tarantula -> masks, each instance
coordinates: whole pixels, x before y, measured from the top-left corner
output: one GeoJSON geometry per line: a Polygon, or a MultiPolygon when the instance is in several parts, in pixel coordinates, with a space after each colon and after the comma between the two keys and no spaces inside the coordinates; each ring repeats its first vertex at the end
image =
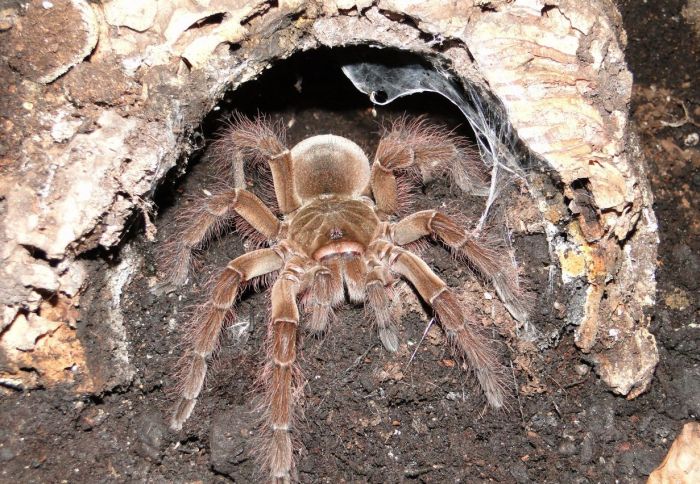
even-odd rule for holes
{"type": "Polygon", "coordinates": [[[505,399],[504,372],[490,340],[469,319],[469,309],[409,246],[425,237],[435,237],[480,276],[490,280],[503,301],[522,313],[517,276],[503,247],[469,231],[453,217],[438,210],[422,210],[397,219],[397,215],[410,210],[410,188],[443,171],[464,190],[485,183],[478,166],[479,157],[462,139],[422,120],[400,119],[387,129],[379,142],[372,165],[361,148],[348,139],[330,134],[309,137],[288,150],[283,130],[260,117],[252,120],[237,115],[214,145],[215,156],[233,172],[233,187],[224,188],[198,202],[183,218],[182,232],[166,252],[170,283],[184,284],[193,261],[193,254],[234,218],[240,231],[253,236],[263,247],[233,259],[213,283],[210,299],[200,307],[186,338],[187,349],[181,364],[180,398],[171,420],[171,427],[178,431],[191,413],[205,381],[208,362],[217,349],[222,330],[232,319],[232,307],[244,286],[272,274],[271,309],[267,338],[267,359],[259,381],[264,387],[263,457],[272,482],[285,483],[294,479],[293,440],[294,413],[304,385],[296,360],[301,306],[308,315],[305,328],[312,333],[324,333],[335,309],[346,301],[368,304],[373,314],[379,338],[387,350],[395,352],[399,345],[395,324],[388,308],[392,285],[400,278],[406,279],[433,310],[457,353],[473,371],[491,407],[502,408],[505,399]],[[246,188],[244,166],[270,175],[274,192],[267,204],[246,188]]]}

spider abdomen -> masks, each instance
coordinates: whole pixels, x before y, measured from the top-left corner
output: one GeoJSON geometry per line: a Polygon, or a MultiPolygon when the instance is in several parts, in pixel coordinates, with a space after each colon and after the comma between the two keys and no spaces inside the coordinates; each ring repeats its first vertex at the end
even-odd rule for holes
{"type": "Polygon", "coordinates": [[[291,155],[293,162],[296,194],[305,202],[321,195],[338,195],[349,196],[358,195],[364,191],[369,183],[370,173],[370,166],[367,156],[357,144],[343,137],[332,135],[319,135],[308,138],[294,146],[291,150],[291,155]]]}

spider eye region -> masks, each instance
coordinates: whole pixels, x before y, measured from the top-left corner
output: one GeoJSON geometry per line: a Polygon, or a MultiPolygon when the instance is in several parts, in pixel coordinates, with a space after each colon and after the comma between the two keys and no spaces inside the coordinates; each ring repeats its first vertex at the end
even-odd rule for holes
{"type": "Polygon", "coordinates": [[[319,135],[308,138],[294,146],[291,150],[296,191],[300,198],[305,202],[322,195],[332,195],[355,196],[360,195],[367,186],[370,178],[370,165],[367,156],[357,144],[345,138],[334,135],[319,135]]]}

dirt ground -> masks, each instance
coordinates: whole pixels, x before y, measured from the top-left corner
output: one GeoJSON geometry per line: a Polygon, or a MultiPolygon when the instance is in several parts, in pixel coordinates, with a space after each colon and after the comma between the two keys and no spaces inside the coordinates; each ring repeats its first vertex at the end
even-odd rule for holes
{"type": "MultiPolygon", "coordinates": [[[[658,465],[684,423],[697,417],[700,407],[699,329],[700,199],[700,93],[697,37],[681,12],[685,2],[663,0],[644,4],[632,1],[619,3],[629,36],[628,59],[636,80],[632,112],[649,165],[660,231],[657,303],[652,321],[661,359],[650,391],[631,402],[611,394],[590,370],[589,364],[573,344],[573,331],[551,307],[558,295],[557,288],[535,294],[534,321],[551,343],[545,348],[518,349],[515,360],[513,321],[495,298],[439,246],[430,245],[422,256],[451,285],[460,287],[501,346],[503,361],[513,368],[513,395],[508,412],[485,410],[483,398],[452,357],[440,331],[433,327],[419,345],[428,320],[419,302],[408,291],[395,302],[409,307],[399,325],[402,346],[395,356],[384,351],[361,307],[345,307],[325,339],[305,338],[301,365],[308,382],[304,392],[304,417],[299,426],[298,472],[301,482],[641,482],[658,465]]],[[[180,433],[169,432],[166,422],[173,400],[172,369],[181,351],[179,337],[190,307],[202,298],[202,285],[225,264],[247,249],[235,233],[212,243],[203,256],[203,271],[177,293],[155,295],[159,246],[144,239],[137,224],[128,249],[144,254],[144,264],[122,295],[133,366],[137,369],[131,385],[85,401],[44,389],[2,397],[0,405],[0,482],[255,482],[255,464],[250,454],[256,425],[254,383],[260,366],[269,295],[265,292],[246,294],[237,310],[239,325],[231,328],[214,371],[191,418],[180,433]]],[[[373,111],[367,99],[328,66],[329,57],[294,60],[267,73],[258,84],[237,90],[203,123],[203,147],[232,107],[253,115],[258,109],[289,126],[290,145],[313,134],[330,131],[354,139],[370,154],[378,140],[377,123],[401,113],[424,113],[468,136],[455,109],[441,98],[425,96],[373,111]]],[[[174,177],[158,193],[158,239],[174,236],[174,218],[191,197],[210,187],[212,167],[204,148],[183,177],[174,177]]],[[[547,287],[549,256],[544,236],[515,232],[513,243],[526,280],[534,288],[547,287]]],[[[479,215],[479,199],[461,197],[442,180],[435,181],[418,198],[418,208],[436,207],[447,200],[474,219],[479,215]]],[[[507,199],[521,200],[523,187],[515,183],[507,199]]],[[[95,254],[96,258],[118,261],[124,254],[95,254]]]]}

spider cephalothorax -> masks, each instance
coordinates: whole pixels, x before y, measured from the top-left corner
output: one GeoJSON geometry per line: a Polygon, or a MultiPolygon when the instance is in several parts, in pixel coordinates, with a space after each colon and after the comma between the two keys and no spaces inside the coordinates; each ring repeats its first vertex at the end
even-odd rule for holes
{"type": "Polygon", "coordinates": [[[504,406],[503,371],[491,343],[469,319],[470,311],[420,257],[405,247],[424,237],[432,236],[446,245],[458,259],[468,264],[480,276],[490,280],[511,311],[522,312],[517,277],[504,251],[467,230],[453,218],[436,210],[423,210],[396,220],[397,213],[407,211],[408,186],[443,170],[463,189],[481,184],[477,155],[460,139],[422,121],[399,120],[383,134],[372,165],[361,148],[348,139],[332,135],[313,136],[287,150],[282,132],[260,118],[253,121],[238,116],[214,145],[218,160],[231,166],[234,187],[223,189],[200,201],[183,219],[182,235],[170,244],[167,261],[170,283],[181,284],[187,279],[193,253],[232,219],[266,246],[233,259],[215,281],[209,299],[200,309],[187,336],[187,350],[182,360],[180,398],[170,425],[178,430],[189,416],[204,383],[208,362],[217,348],[223,326],[232,319],[231,311],[243,285],[268,274],[278,274],[272,286],[267,359],[260,379],[265,388],[265,419],[262,431],[267,444],[263,454],[272,482],[289,482],[293,476],[293,415],[303,382],[297,367],[297,347],[301,304],[307,315],[306,330],[317,333],[325,330],[335,308],[346,301],[368,304],[372,310],[382,344],[392,352],[400,345],[388,306],[391,287],[400,278],[407,280],[434,311],[455,350],[472,369],[491,407],[504,406]],[[245,187],[244,167],[255,165],[271,175],[277,208],[271,208],[245,187]]]}

